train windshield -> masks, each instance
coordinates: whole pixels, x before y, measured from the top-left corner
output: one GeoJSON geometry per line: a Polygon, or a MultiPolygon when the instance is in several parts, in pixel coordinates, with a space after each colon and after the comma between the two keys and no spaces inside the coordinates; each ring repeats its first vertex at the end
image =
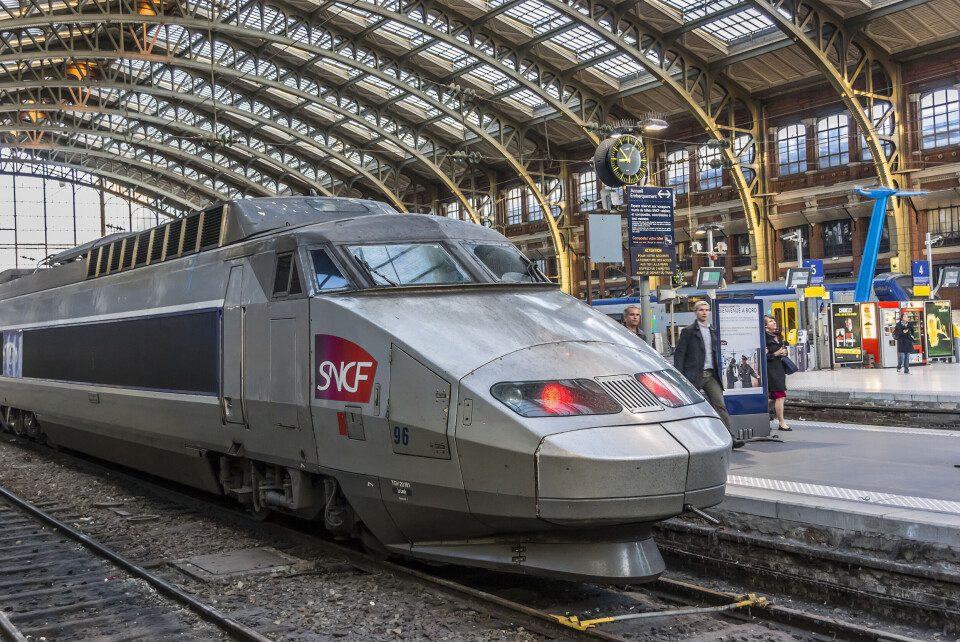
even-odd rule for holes
{"type": "Polygon", "coordinates": [[[501,282],[518,283],[538,283],[547,282],[546,278],[541,274],[534,264],[521,253],[512,244],[465,243],[465,245],[493,276],[497,280],[501,282]]]}
{"type": "Polygon", "coordinates": [[[389,286],[445,284],[467,283],[471,281],[449,254],[439,243],[422,244],[380,245],[349,246],[348,249],[360,267],[369,274],[375,284],[389,286]]]}

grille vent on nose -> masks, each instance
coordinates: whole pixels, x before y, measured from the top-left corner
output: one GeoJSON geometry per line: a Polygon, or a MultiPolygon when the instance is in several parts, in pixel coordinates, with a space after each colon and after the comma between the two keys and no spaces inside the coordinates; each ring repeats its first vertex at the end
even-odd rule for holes
{"type": "Polygon", "coordinates": [[[646,412],[663,409],[658,400],[631,375],[614,375],[594,378],[602,388],[629,411],[635,413],[646,412]]]}

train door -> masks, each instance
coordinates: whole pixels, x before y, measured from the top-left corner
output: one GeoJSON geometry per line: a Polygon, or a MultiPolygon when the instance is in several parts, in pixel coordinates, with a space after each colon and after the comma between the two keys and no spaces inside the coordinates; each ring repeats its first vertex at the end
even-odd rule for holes
{"type": "Polygon", "coordinates": [[[791,345],[796,345],[797,341],[797,331],[799,326],[798,319],[798,304],[794,301],[786,301],[782,303],[784,311],[784,323],[781,327],[783,338],[791,345]]]}
{"type": "Polygon", "coordinates": [[[245,349],[244,340],[245,311],[242,302],[243,274],[243,265],[234,265],[230,269],[223,307],[221,358],[221,405],[224,424],[245,424],[243,392],[243,378],[245,349]]]}
{"type": "Polygon", "coordinates": [[[770,312],[777,322],[777,328],[785,334],[784,317],[784,303],[780,301],[776,302],[772,302],[770,312]]]}

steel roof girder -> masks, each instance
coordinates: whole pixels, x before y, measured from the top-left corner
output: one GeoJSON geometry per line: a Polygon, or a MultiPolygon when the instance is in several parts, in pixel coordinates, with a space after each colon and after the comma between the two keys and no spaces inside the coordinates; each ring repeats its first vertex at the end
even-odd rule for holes
{"type": "MultiPolygon", "coordinates": [[[[824,75],[839,95],[867,144],[881,185],[892,188],[900,187],[893,174],[900,168],[900,138],[903,134],[903,125],[898,113],[901,102],[901,86],[899,68],[874,42],[856,28],[849,29],[843,19],[828,7],[814,0],[746,0],[777,25],[824,75]],[[895,135],[886,140],[892,147],[889,157],[872,119],[872,108],[879,98],[891,106],[883,120],[893,118],[895,135]],[[874,61],[882,67],[889,81],[889,96],[881,96],[873,92],[873,65],[874,61]],[[857,64],[851,64],[847,55],[852,46],[860,52],[860,59],[857,64]],[[868,91],[857,90],[854,85],[862,74],[868,91]],[[828,57],[832,48],[837,54],[839,67],[828,57]],[[870,117],[865,112],[858,96],[865,96],[870,117]],[[810,29],[816,29],[816,40],[812,39],[809,34],[810,29]],[[788,6],[789,18],[779,10],[788,6]]],[[[910,224],[903,199],[892,198],[898,241],[898,256],[905,266],[910,256],[910,224]]]]}

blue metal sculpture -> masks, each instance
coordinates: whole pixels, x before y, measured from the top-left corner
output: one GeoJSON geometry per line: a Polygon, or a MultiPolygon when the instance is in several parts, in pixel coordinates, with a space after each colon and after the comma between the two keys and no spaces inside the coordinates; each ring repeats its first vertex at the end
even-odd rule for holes
{"type": "Polygon", "coordinates": [[[874,278],[881,236],[889,197],[894,196],[898,197],[928,194],[923,191],[903,191],[893,188],[881,187],[867,189],[855,188],[856,192],[862,195],[875,200],[861,262],[855,293],[855,302],[867,302],[870,298],[871,286],[874,278]]]}

